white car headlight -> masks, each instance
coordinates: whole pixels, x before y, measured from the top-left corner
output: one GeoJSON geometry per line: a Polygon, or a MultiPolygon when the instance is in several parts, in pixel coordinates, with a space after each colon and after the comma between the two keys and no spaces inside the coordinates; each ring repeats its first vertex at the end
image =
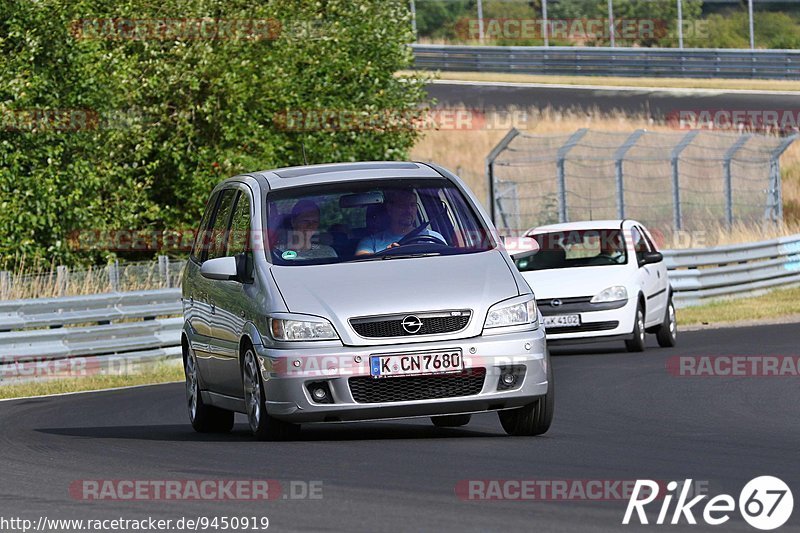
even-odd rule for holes
{"type": "Polygon", "coordinates": [[[613,286],[605,289],[596,295],[591,299],[591,303],[603,303],[624,300],[628,299],[627,289],[623,286],[613,286]]]}
{"type": "Polygon", "coordinates": [[[489,310],[485,321],[484,328],[493,328],[509,326],[514,326],[537,323],[538,319],[538,314],[535,299],[536,298],[532,297],[528,300],[512,304],[505,302],[501,302],[492,306],[489,310]]]}
{"type": "Polygon", "coordinates": [[[325,340],[338,340],[339,338],[335,330],[330,322],[321,318],[310,318],[305,320],[273,318],[269,318],[270,331],[272,338],[279,341],[302,341],[325,340]]]}

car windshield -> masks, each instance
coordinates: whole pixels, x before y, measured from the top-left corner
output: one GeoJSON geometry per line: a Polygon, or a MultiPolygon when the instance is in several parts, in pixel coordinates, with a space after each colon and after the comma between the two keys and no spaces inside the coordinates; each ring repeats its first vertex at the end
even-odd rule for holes
{"type": "Polygon", "coordinates": [[[624,264],[628,261],[623,235],[621,229],[597,229],[593,230],[577,230],[543,233],[530,236],[538,242],[539,250],[534,253],[520,255],[515,258],[515,263],[520,271],[530,271],[595,266],[603,266],[624,264]]]}
{"type": "Polygon", "coordinates": [[[267,220],[266,249],[272,262],[279,265],[306,265],[471,253],[488,250],[496,246],[488,229],[460,190],[450,180],[442,179],[386,179],[364,180],[281,189],[269,193],[267,200],[267,220]]]}

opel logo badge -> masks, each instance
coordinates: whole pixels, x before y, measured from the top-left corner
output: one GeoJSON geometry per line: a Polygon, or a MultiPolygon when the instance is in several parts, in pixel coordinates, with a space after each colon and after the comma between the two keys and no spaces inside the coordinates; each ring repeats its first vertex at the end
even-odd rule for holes
{"type": "Polygon", "coordinates": [[[553,299],[550,305],[553,307],[559,307],[562,305],[562,301],[559,299],[553,299]]]}
{"type": "Polygon", "coordinates": [[[409,315],[404,317],[401,323],[402,326],[405,331],[410,334],[415,334],[420,331],[423,324],[421,320],[417,316],[413,315],[409,315]]]}

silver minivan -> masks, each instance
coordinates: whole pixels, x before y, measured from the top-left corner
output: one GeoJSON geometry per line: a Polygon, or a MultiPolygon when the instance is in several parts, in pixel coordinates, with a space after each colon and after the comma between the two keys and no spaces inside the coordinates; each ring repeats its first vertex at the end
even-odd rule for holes
{"type": "Polygon", "coordinates": [[[213,190],[182,278],[184,323],[182,339],[188,409],[192,426],[199,432],[226,432],[232,430],[235,412],[246,413],[252,433],[259,439],[284,439],[296,436],[302,423],[429,417],[439,428],[467,425],[471,414],[497,410],[503,430],[512,435],[535,435],[547,432],[553,416],[554,398],[552,370],[534,294],[513,263],[476,198],[458,177],[437,165],[407,162],[367,162],[308,166],[249,173],[225,180],[213,190]]]}

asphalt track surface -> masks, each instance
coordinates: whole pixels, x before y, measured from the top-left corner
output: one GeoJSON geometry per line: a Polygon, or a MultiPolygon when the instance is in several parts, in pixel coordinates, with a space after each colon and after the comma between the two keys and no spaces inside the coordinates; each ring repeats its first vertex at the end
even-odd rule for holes
{"type": "MultiPolygon", "coordinates": [[[[616,345],[564,349],[553,357],[557,392],[555,421],[544,437],[520,438],[506,437],[493,413],[479,415],[465,428],[438,429],[424,419],[391,422],[305,426],[298,442],[262,443],[251,441],[243,417],[230,435],[194,434],[187,421],[181,383],[69,396],[0,402],[0,517],[47,518],[179,518],[183,516],[268,516],[271,531],[658,531],[669,526],[620,526],[626,501],[462,501],[453,490],[460,479],[609,480],[653,479],[666,481],[690,478],[707,482],[710,494],[738,494],[749,479],[762,475],[776,475],[793,487],[796,506],[800,504],[800,424],[798,413],[800,390],[797,377],[693,378],[671,376],[665,369],[668,358],[678,355],[790,355],[798,353],[798,324],[683,332],[675,349],[659,349],[651,338],[646,353],[629,355],[616,345]],[[278,479],[285,488],[290,480],[322,481],[322,499],[259,501],[79,501],[68,495],[70,483],[84,479],[240,479],[278,479]]],[[[754,531],[736,511],[724,526],[672,526],[670,530],[754,531]]],[[[781,531],[800,530],[800,510],[795,513],[781,531]]]]}
{"type": "Polygon", "coordinates": [[[753,111],[794,111],[795,117],[800,110],[800,93],[789,93],[727,92],[723,90],[664,90],[643,88],[639,89],[612,88],[528,85],[524,84],[466,84],[439,82],[426,86],[429,96],[436,99],[438,107],[460,106],[481,109],[506,109],[510,107],[525,108],[543,108],[550,107],[556,110],[587,110],[596,109],[604,113],[620,111],[630,115],[643,115],[659,120],[679,115],[680,111],[732,111],[736,110],[753,111]]]}

